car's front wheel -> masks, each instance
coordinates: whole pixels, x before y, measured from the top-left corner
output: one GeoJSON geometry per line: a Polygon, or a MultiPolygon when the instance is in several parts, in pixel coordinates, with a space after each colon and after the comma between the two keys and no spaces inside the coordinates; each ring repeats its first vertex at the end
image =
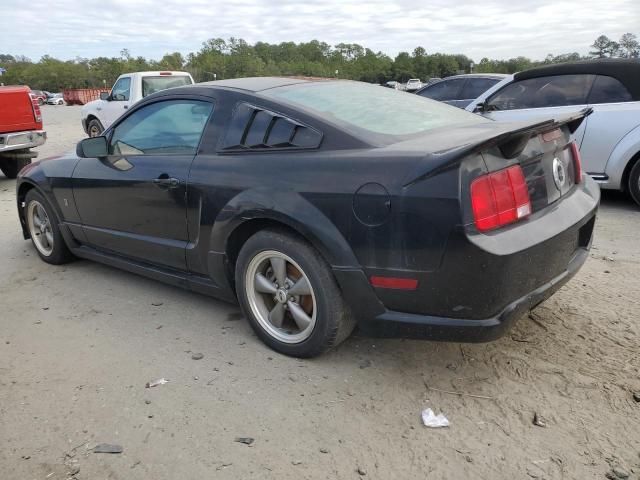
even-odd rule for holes
{"type": "Polygon", "coordinates": [[[40,193],[32,189],[27,194],[25,200],[24,214],[30,236],[40,258],[46,262],[52,264],[57,265],[69,262],[73,257],[66,244],[63,238],[59,228],[56,215],[52,208],[40,193]]]}
{"type": "Polygon", "coordinates": [[[314,248],[302,239],[285,231],[265,230],[254,234],[243,246],[238,257],[235,276],[238,298],[244,314],[257,334],[268,346],[281,353],[297,357],[314,357],[337,345],[349,336],[355,324],[331,271],[328,264],[314,248]]]}
{"type": "Polygon", "coordinates": [[[104,128],[99,120],[98,120],[94,118],[88,123],[87,128],[88,133],[89,137],[97,137],[101,135],[104,130],[104,128]]]}

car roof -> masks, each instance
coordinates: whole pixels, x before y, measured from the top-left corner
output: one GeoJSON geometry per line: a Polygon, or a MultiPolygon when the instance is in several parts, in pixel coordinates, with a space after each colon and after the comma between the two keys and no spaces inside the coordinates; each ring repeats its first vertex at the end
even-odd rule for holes
{"type": "Polygon", "coordinates": [[[517,81],[555,75],[589,74],[609,76],[615,78],[623,84],[631,94],[635,102],[640,100],[640,69],[640,59],[597,59],[591,60],[550,65],[535,68],[514,74],[514,80],[517,81]]]}
{"type": "Polygon", "coordinates": [[[489,78],[493,79],[500,80],[507,77],[507,74],[493,73],[474,73],[472,74],[466,74],[456,75],[447,77],[440,79],[443,81],[456,78],[489,78]]]}
{"type": "Polygon", "coordinates": [[[223,87],[252,92],[258,92],[269,89],[303,83],[322,81],[330,81],[334,79],[315,77],[249,77],[245,78],[239,78],[206,82],[195,84],[199,86],[223,87]]]}

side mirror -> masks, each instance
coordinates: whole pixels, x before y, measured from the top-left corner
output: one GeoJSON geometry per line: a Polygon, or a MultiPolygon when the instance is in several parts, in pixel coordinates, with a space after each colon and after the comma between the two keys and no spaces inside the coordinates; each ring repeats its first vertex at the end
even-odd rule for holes
{"type": "Polygon", "coordinates": [[[100,92],[100,100],[109,101],[110,99],[110,93],[106,92],[100,92]]]}
{"type": "Polygon", "coordinates": [[[88,138],[82,140],[77,144],[76,151],[76,155],[81,158],[95,158],[106,157],[108,154],[107,138],[103,136],[88,138]]]}
{"type": "Polygon", "coordinates": [[[482,103],[477,104],[473,110],[473,113],[483,113],[485,112],[487,107],[486,102],[482,102],[482,103]]]}

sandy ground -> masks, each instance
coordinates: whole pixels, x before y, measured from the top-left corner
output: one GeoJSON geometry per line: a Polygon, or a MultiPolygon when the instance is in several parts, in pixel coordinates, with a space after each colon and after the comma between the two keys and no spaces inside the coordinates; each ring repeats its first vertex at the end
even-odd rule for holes
{"type": "MultiPolygon", "coordinates": [[[[640,478],[640,404],[634,401],[632,392],[640,392],[640,249],[640,211],[621,195],[604,196],[592,255],[577,277],[498,342],[480,345],[352,338],[326,356],[306,362],[274,354],[257,340],[235,306],[83,260],[55,268],[40,261],[30,243],[22,239],[16,215],[14,184],[0,175],[0,465],[2,479],[264,479],[395,479],[602,478],[615,467],[621,467],[635,479],[640,478]],[[428,406],[445,414],[452,425],[436,431],[421,425],[420,411],[428,406]],[[90,449],[102,442],[122,445],[122,454],[92,454],[90,449]],[[170,383],[146,390],[145,382],[164,376],[170,383]],[[544,417],[546,428],[532,424],[535,412],[544,417]],[[250,446],[235,442],[236,436],[256,439],[250,446]],[[482,397],[452,395],[443,391],[461,392],[482,397]],[[191,360],[194,352],[205,354],[201,361],[191,360]]],[[[41,157],[70,150],[82,136],[78,107],[44,107],[43,113],[50,140],[40,149],[41,157]]]]}

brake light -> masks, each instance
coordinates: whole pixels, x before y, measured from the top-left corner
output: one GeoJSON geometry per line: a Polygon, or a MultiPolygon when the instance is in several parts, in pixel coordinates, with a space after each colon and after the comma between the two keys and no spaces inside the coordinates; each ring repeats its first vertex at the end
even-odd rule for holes
{"type": "Polygon", "coordinates": [[[522,169],[519,164],[514,166],[476,178],[471,185],[471,200],[475,223],[478,231],[489,231],[510,224],[528,216],[531,212],[531,204],[527,186],[522,169]]]}
{"type": "Polygon", "coordinates": [[[160,72],[159,75],[162,76],[168,76],[172,75],[172,72],[160,72]]]}
{"type": "Polygon", "coordinates": [[[371,276],[370,281],[371,285],[375,287],[392,289],[407,290],[416,290],[418,285],[418,279],[401,278],[391,277],[375,276],[371,276]]]}
{"type": "Polygon", "coordinates": [[[32,95],[30,95],[32,103],[32,108],[34,116],[36,123],[42,123],[42,119],[40,107],[38,101],[36,97],[32,95]]]}
{"type": "Polygon", "coordinates": [[[570,144],[570,148],[573,158],[575,174],[575,183],[578,184],[582,181],[582,174],[581,157],[579,149],[575,141],[570,144]]]}

